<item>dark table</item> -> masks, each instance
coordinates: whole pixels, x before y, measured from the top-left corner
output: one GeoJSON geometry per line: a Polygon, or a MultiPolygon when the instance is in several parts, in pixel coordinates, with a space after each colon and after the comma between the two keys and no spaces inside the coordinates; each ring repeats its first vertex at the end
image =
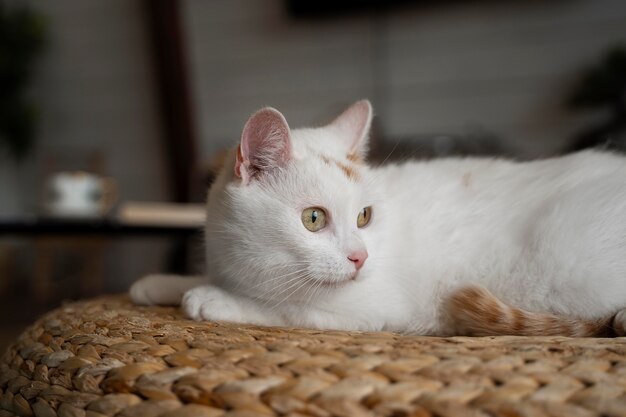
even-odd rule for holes
{"type": "Polygon", "coordinates": [[[56,251],[62,249],[81,252],[84,260],[83,274],[81,285],[86,295],[97,294],[101,291],[103,283],[103,252],[107,242],[121,238],[132,237],[150,237],[173,238],[176,244],[173,249],[164,272],[188,273],[186,266],[188,238],[201,237],[202,225],[160,224],[143,224],[122,222],[114,218],[86,218],[64,219],[33,216],[24,216],[17,218],[0,218],[0,237],[11,237],[33,239],[37,255],[31,287],[36,298],[42,301],[48,300],[53,291],[51,282],[55,264],[54,260],[56,251]]]}
{"type": "Polygon", "coordinates": [[[202,232],[202,226],[196,226],[175,224],[169,225],[161,224],[155,225],[123,223],[113,218],[83,219],[62,219],[28,216],[20,218],[0,218],[0,236],[53,236],[87,236],[92,235],[104,237],[117,236],[154,236],[191,237],[202,232]]]}

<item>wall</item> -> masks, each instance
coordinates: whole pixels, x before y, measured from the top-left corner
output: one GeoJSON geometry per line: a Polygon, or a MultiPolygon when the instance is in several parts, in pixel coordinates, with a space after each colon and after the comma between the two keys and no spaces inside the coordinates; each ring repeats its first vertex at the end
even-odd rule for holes
{"type": "Polygon", "coordinates": [[[367,96],[373,100],[378,117],[377,121],[386,137],[393,139],[424,133],[462,133],[480,127],[502,136],[514,153],[525,156],[545,155],[559,150],[568,137],[595,115],[572,115],[563,110],[562,101],[583,68],[596,61],[606,48],[617,42],[626,43],[626,2],[620,0],[532,2],[449,2],[440,6],[408,7],[369,17],[364,15],[331,19],[319,22],[294,21],[287,16],[282,1],[228,0],[211,1],[185,0],[185,8],[194,69],[193,76],[204,151],[208,153],[236,140],[247,115],[264,104],[282,109],[293,126],[327,121],[331,114],[352,100],[367,96]]]}
{"type": "MultiPolygon", "coordinates": [[[[85,159],[94,151],[104,154],[106,174],[117,178],[121,200],[167,200],[165,166],[161,143],[161,132],[153,72],[142,0],[92,0],[88,1],[62,0],[31,0],[30,4],[45,14],[48,20],[48,47],[38,67],[32,93],[41,107],[40,131],[35,152],[20,167],[0,170],[2,191],[9,190],[10,204],[3,204],[0,214],[14,214],[37,210],[41,183],[45,170],[45,161],[52,157],[56,159],[60,168],[73,167],[76,160],[85,159]]],[[[124,289],[132,281],[147,272],[157,271],[162,268],[164,244],[133,240],[113,244],[107,251],[107,287],[113,291],[124,289]]]]}

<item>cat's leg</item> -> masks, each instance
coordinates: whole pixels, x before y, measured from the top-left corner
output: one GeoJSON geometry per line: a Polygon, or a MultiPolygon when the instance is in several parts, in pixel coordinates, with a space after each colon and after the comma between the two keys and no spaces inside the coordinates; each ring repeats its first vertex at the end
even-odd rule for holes
{"type": "Polygon", "coordinates": [[[142,278],[134,283],[129,290],[129,295],[134,303],[140,305],[180,305],[185,292],[192,288],[200,286],[207,283],[207,278],[201,277],[185,277],[177,275],[157,274],[152,274],[142,278]]]}
{"type": "Polygon", "coordinates": [[[212,285],[204,285],[189,290],[183,295],[182,306],[188,317],[196,320],[225,321],[256,324],[260,325],[275,326],[286,325],[285,320],[279,315],[268,308],[265,308],[253,300],[247,298],[232,294],[212,285]]]}

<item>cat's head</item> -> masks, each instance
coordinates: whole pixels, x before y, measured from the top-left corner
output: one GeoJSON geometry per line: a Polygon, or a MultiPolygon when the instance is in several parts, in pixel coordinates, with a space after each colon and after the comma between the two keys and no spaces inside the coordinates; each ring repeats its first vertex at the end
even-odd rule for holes
{"type": "Polygon", "coordinates": [[[368,244],[373,240],[372,229],[376,222],[376,197],[370,172],[364,162],[372,113],[370,102],[364,100],[355,103],[328,125],[323,127],[291,130],[283,115],[273,108],[264,108],[253,114],[245,125],[239,145],[230,154],[209,194],[206,230],[208,273],[222,285],[250,296],[271,300],[326,294],[354,284],[368,268],[368,244]]]}

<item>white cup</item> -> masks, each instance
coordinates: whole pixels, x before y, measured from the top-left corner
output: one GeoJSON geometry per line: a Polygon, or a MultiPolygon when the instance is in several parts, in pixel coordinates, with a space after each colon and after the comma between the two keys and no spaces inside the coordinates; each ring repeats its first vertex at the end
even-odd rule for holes
{"type": "Polygon", "coordinates": [[[47,182],[44,203],[45,210],[49,215],[67,217],[95,217],[105,215],[115,203],[116,197],[116,187],[115,182],[112,178],[104,177],[81,171],[63,172],[52,175],[47,182]]]}

